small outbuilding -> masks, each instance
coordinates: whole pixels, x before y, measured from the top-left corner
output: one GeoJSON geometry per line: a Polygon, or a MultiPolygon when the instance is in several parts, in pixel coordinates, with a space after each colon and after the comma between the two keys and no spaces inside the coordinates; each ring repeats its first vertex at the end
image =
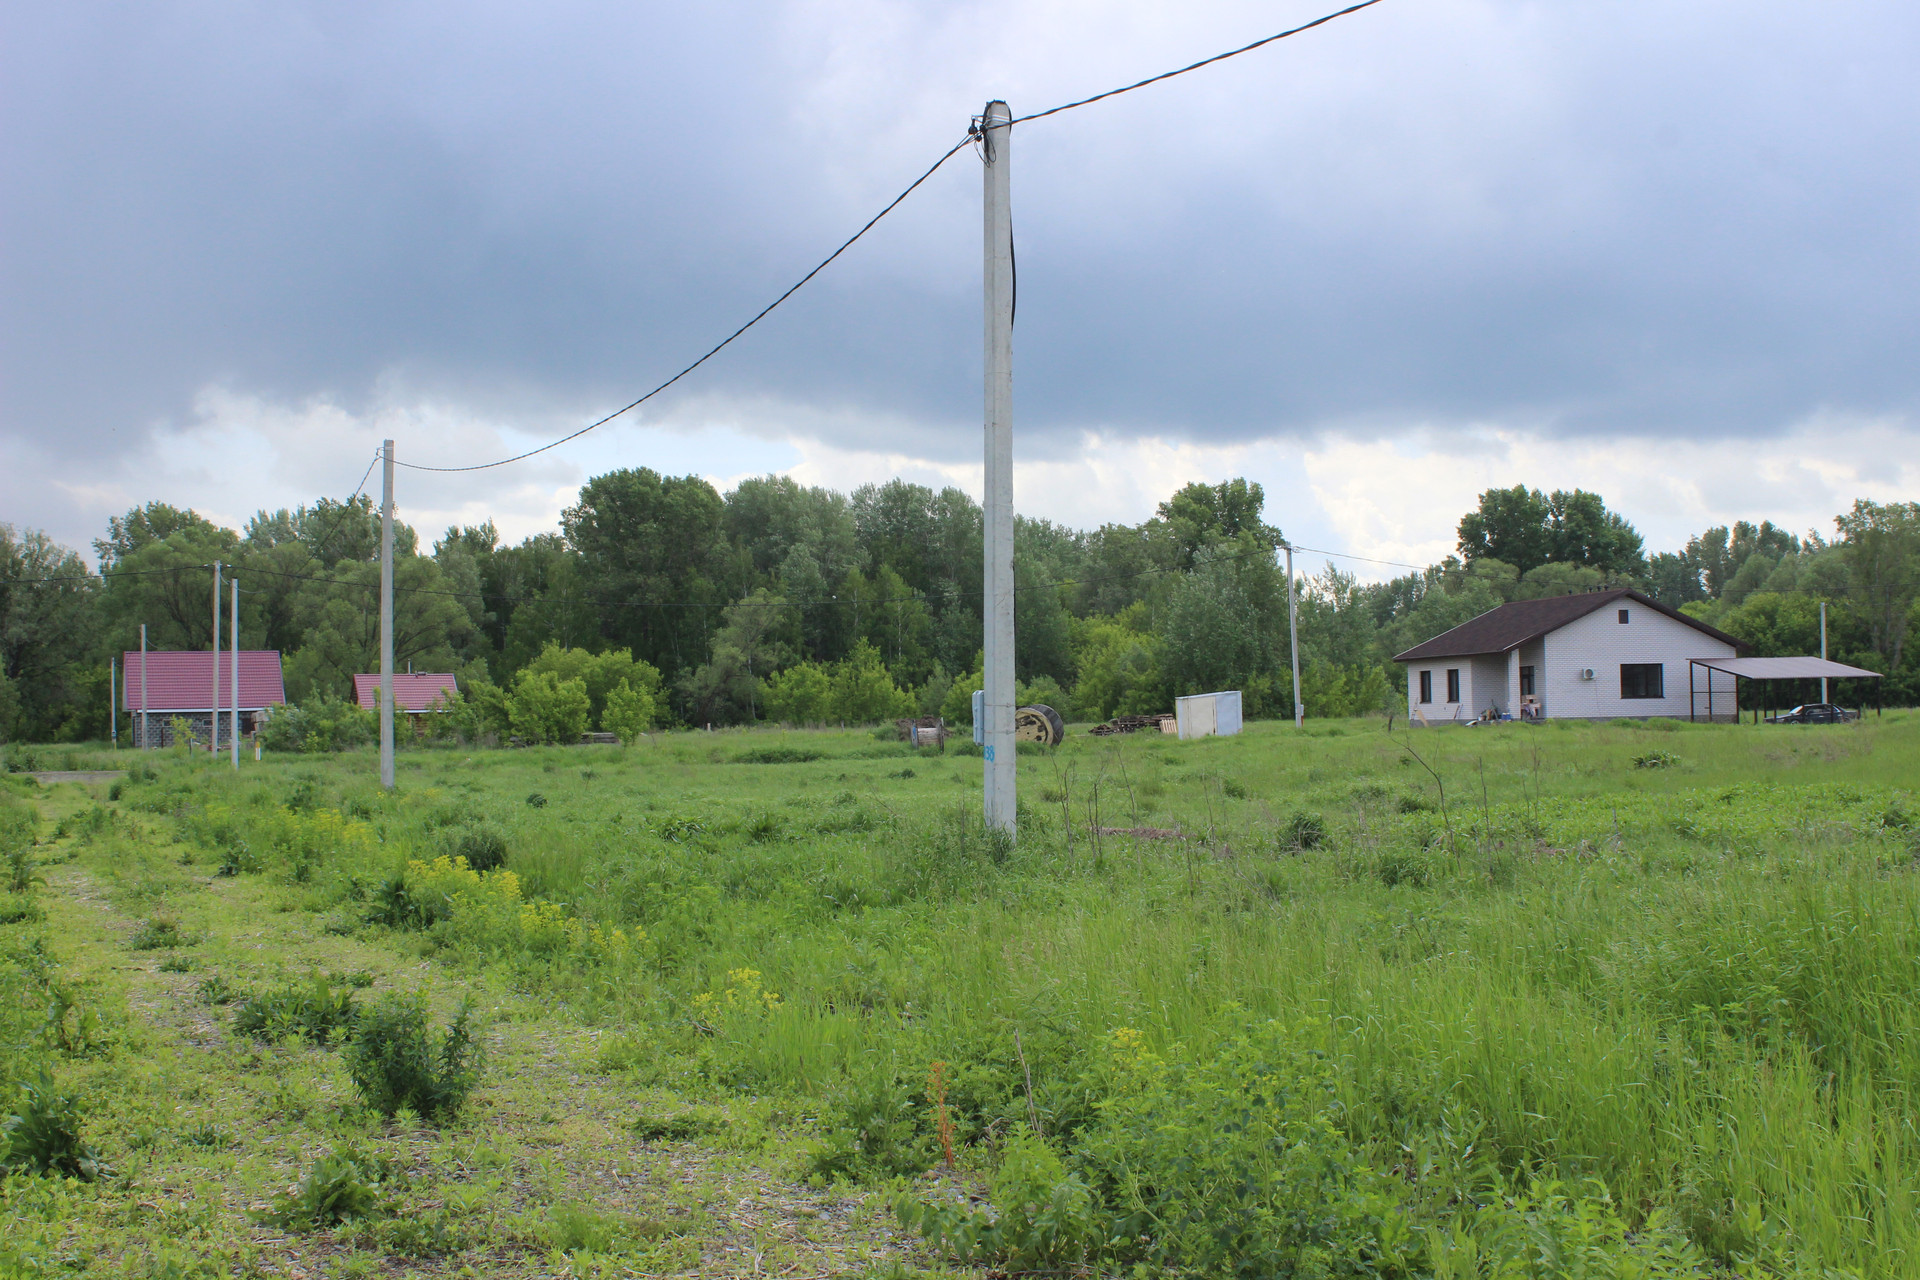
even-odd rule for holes
{"type": "MultiPolygon", "coordinates": [[[[397,673],[393,674],[393,696],[396,710],[412,715],[420,715],[444,710],[447,704],[458,692],[455,676],[451,673],[397,673]]],[[[362,709],[378,712],[379,707],[380,677],[378,673],[356,674],[353,678],[356,701],[362,709]]]]}
{"type": "Polygon", "coordinates": [[[1550,718],[1600,719],[1673,717],[1730,721],[1739,715],[1734,677],[1697,662],[1736,658],[1745,643],[1634,590],[1616,589],[1512,602],[1489,611],[1395,657],[1406,670],[1409,720],[1415,723],[1466,722],[1489,717],[1533,720],[1550,718]]]}
{"type": "MultiPolygon", "coordinates": [[[[161,747],[172,745],[175,719],[187,720],[195,740],[205,742],[210,731],[215,692],[216,657],[210,651],[131,651],[123,652],[122,708],[132,716],[135,747],[161,747]]],[[[243,737],[255,732],[268,709],[286,703],[281,653],[274,650],[241,650],[238,655],[240,730],[243,737]]],[[[224,649],[217,657],[221,741],[226,743],[232,732],[234,654],[224,649]]]]}

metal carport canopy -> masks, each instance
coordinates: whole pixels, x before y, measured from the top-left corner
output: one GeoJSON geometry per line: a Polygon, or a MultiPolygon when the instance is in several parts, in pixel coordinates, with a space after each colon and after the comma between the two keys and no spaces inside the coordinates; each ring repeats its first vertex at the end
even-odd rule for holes
{"type": "Polygon", "coordinates": [[[1837,678],[1881,678],[1881,673],[1811,656],[1691,659],[1690,663],[1737,676],[1753,679],[1837,678]]]}

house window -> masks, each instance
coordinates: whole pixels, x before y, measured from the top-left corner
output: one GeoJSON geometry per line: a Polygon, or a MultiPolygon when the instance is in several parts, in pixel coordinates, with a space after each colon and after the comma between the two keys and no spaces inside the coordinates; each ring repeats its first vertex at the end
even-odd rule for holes
{"type": "Polygon", "coordinates": [[[1620,669],[1621,677],[1621,698],[1626,699],[1656,699],[1664,697],[1662,664],[1622,664],[1620,669]]]}
{"type": "Polygon", "coordinates": [[[1421,670],[1418,674],[1418,702],[1429,705],[1432,701],[1433,687],[1431,670],[1421,670]]]}
{"type": "Polygon", "coordinates": [[[1459,669],[1448,669],[1446,673],[1446,699],[1448,703],[1457,703],[1461,701],[1460,673],[1459,669]]]}
{"type": "Polygon", "coordinates": [[[1519,692],[1524,697],[1535,695],[1535,667],[1528,665],[1522,665],[1519,672],[1520,687],[1519,692]]]}
{"type": "Polygon", "coordinates": [[[1627,608],[1618,609],[1618,623],[1623,624],[1629,624],[1630,612],[1627,608]]]}

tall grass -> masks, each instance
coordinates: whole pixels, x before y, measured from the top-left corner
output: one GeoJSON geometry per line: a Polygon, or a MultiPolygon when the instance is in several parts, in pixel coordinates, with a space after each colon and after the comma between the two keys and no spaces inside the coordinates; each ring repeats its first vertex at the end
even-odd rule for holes
{"type": "MultiPolygon", "coordinates": [[[[1519,1178],[1601,1179],[1632,1213],[1666,1210],[1722,1264],[1750,1255],[1872,1275],[1905,1274],[1916,1251],[1920,1142],[1912,1121],[1920,1076],[1920,879],[1906,813],[1919,772],[1920,717],[1826,730],[1608,725],[1385,735],[1377,725],[1326,725],[1301,738],[1275,725],[1204,743],[1074,739],[1053,758],[1021,765],[1030,814],[1017,845],[990,838],[977,824],[977,767],[956,759],[916,762],[911,780],[859,735],[810,735],[821,761],[743,766],[739,745],[688,734],[632,750],[410,757],[400,797],[379,797],[337,762],[322,766],[326,797],[379,832],[313,881],[315,897],[337,903],[369,875],[445,848],[447,820],[499,823],[524,892],[584,919],[646,932],[643,960],[622,971],[498,947],[450,959],[516,966],[521,980],[650,1036],[661,1073],[683,1086],[783,1091],[830,1106],[849,1089],[912,1091],[935,1059],[947,1064],[959,1136],[985,1142],[1019,1120],[1067,1133],[1093,1113],[1085,1064],[1122,1027],[1153,1047],[1201,1052],[1259,1019],[1308,1020],[1336,1065],[1341,1125],[1381,1168],[1401,1167],[1448,1134],[1519,1178]],[[1304,814],[1324,822],[1326,843],[1311,850],[1284,836],[1304,814]],[[1137,824],[1184,831],[1186,840],[1100,833],[1137,824]],[[1679,758],[1669,769],[1634,770],[1650,743],[1679,758]],[[1415,753],[1447,780],[1445,816],[1415,753]]],[[[245,814],[270,811],[215,793],[255,788],[177,769],[128,799],[238,814],[205,838],[244,839],[245,814]]]]}

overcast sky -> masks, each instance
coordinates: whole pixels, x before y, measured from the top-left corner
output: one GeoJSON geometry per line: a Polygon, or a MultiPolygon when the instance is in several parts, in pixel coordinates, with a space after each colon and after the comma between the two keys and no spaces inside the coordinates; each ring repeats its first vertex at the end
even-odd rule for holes
{"type": "MultiPolygon", "coordinates": [[[[1076,525],[1140,520],[1178,483],[1244,474],[1267,485],[1269,518],[1303,544],[1422,564],[1449,552],[1458,515],[1489,485],[1595,488],[1662,549],[1715,522],[1762,517],[1824,532],[1854,497],[1920,497],[1920,7],[1891,0],[1577,4],[1389,0],[1324,28],[1147,90],[1017,128],[1011,159],[1021,292],[1015,346],[1016,506],[1076,525]]],[[[0,518],[84,548],[114,512],[158,498],[225,520],[352,490],[383,435],[412,461],[456,466],[504,455],[582,426],[668,376],[778,294],[952,144],[990,95],[1032,112],[1188,62],[1321,14],[1328,2],[723,3],[8,3],[0,35],[0,518]]],[[[729,483],[772,470],[844,489],[893,475],[980,492],[980,169],[965,150],[852,251],[730,350],[642,412],[527,464],[447,478],[402,472],[401,514],[427,533],[492,516],[512,539],[546,529],[590,474],[640,464],[729,483]]]]}

